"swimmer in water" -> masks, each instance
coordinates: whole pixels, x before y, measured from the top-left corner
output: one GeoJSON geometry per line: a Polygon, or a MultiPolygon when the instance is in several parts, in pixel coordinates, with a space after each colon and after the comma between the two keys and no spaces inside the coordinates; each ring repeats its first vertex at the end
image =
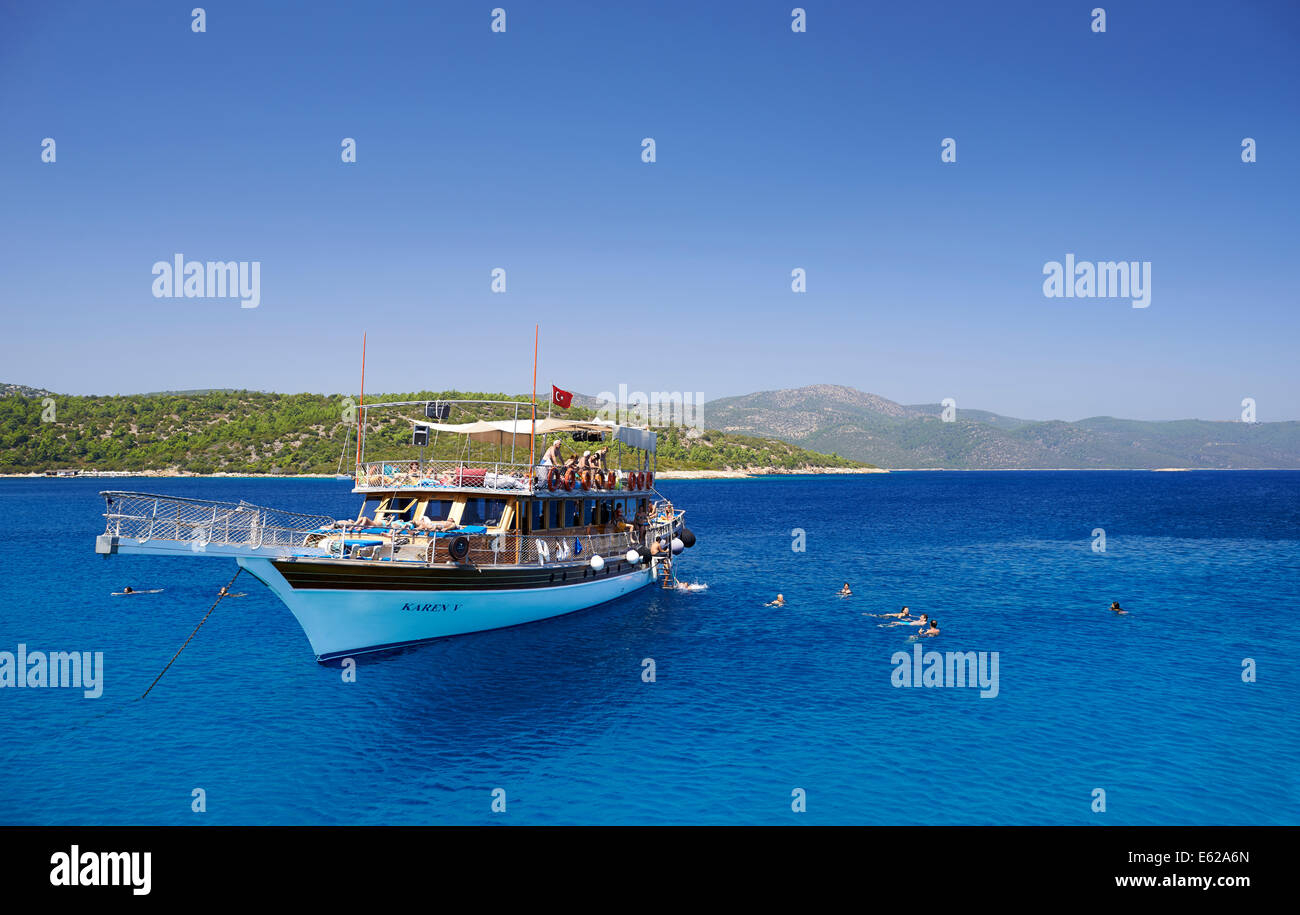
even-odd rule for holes
{"type": "Polygon", "coordinates": [[[1109,609],[1114,612],[1118,614],[1126,614],[1129,612],[1122,609],[1117,601],[1113,601],[1109,609]]]}
{"type": "Polygon", "coordinates": [[[128,594],[133,593],[133,589],[129,586],[123,588],[122,594],[128,594]]]}
{"type": "Polygon", "coordinates": [[[930,620],[928,629],[924,628],[918,629],[918,635],[929,636],[936,636],[940,634],[940,630],[937,623],[937,620],[930,620]]]}
{"type": "Polygon", "coordinates": [[[880,618],[894,618],[902,620],[906,619],[910,619],[910,609],[906,605],[897,613],[876,614],[874,615],[880,618]]]}
{"type": "Polygon", "coordinates": [[[901,620],[897,620],[883,624],[879,624],[881,628],[900,626],[911,626],[924,628],[929,620],[928,615],[923,613],[918,621],[909,619],[901,620]]]}
{"type": "Polygon", "coordinates": [[[839,592],[839,596],[844,597],[853,595],[849,583],[845,582],[842,588],[839,592]]]}
{"type": "Polygon", "coordinates": [[[779,593],[774,601],[769,602],[764,606],[775,607],[780,607],[784,606],[785,602],[783,595],[779,593]]]}

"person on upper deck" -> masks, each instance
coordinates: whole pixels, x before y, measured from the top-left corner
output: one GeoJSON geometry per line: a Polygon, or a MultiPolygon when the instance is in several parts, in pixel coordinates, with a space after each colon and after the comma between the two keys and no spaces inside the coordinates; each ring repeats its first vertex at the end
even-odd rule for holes
{"type": "Polygon", "coordinates": [[[557,466],[562,466],[564,462],[560,438],[556,438],[552,442],[544,454],[541,463],[542,465],[557,466]]]}
{"type": "Polygon", "coordinates": [[[427,514],[421,516],[415,523],[415,527],[421,531],[444,532],[458,529],[460,525],[449,519],[436,521],[432,519],[427,514]]]}

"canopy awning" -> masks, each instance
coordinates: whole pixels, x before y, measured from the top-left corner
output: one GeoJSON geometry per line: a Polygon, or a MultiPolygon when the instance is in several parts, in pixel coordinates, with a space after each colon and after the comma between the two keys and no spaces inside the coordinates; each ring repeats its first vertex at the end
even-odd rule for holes
{"type": "Polygon", "coordinates": [[[488,420],[457,424],[412,420],[414,425],[434,431],[467,436],[472,440],[506,446],[527,444],[529,434],[546,435],[581,431],[610,434],[620,442],[650,453],[655,453],[657,436],[653,431],[601,421],[575,421],[552,418],[540,418],[535,424],[530,420],[488,420]]]}

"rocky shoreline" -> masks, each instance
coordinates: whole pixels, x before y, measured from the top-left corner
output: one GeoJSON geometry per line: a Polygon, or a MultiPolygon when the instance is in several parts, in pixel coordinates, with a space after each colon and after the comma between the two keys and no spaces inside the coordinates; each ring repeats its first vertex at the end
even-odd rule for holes
{"type": "MultiPolygon", "coordinates": [[[[147,470],[143,471],[82,471],[64,475],[39,472],[0,474],[0,478],[91,478],[102,479],[125,478],[253,478],[276,479],[337,479],[335,474],[281,474],[220,472],[203,474],[174,470],[147,470]]],[[[765,467],[728,470],[665,470],[656,472],[656,477],[664,480],[699,479],[741,479],[777,475],[822,475],[884,473],[890,472],[882,468],[809,467],[795,469],[765,467]]]]}
{"type": "Polygon", "coordinates": [[[879,468],[808,467],[795,469],[773,468],[748,468],[737,470],[672,470],[658,471],[655,476],[659,479],[740,479],[779,475],[831,475],[889,473],[887,469],[879,468]]]}

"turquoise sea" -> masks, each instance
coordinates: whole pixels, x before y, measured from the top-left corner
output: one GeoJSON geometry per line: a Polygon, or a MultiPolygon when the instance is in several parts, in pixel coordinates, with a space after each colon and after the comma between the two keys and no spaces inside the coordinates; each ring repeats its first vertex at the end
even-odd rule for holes
{"type": "Polygon", "coordinates": [[[693,592],[651,590],[564,618],[362,658],[350,684],[337,664],[318,665],[293,617],[252,577],[240,576],[241,597],[223,602],[147,699],[132,703],[184,641],[236,566],[229,559],[96,556],[92,542],[102,528],[100,488],[132,488],[350,516],[359,504],[348,483],[323,479],[0,480],[0,651],[103,651],[103,697],[88,700],[76,689],[0,688],[0,824],[1295,824],[1300,818],[1300,711],[1300,472],[947,472],[658,483],[683,508],[700,542],[680,562],[679,577],[708,586],[693,592]],[[868,615],[906,606],[937,618],[942,631],[924,650],[998,653],[997,696],[967,687],[895,687],[892,661],[914,631],[868,615]],[[125,584],[163,594],[111,598],[125,584]],[[504,790],[505,812],[492,812],[494,788],[504,790]],[[192,811],[195,789],[202,789],[207,812],[192,811]],[[655,681],[644,682],[645,659],[654,659],[655,681]],[[781,591],[785,607],[763,606],[781,591]],[[806,812],[791,809],[801,790],[806,812]],[[855,595],[835,596],[847,580],[855,595]]]}

